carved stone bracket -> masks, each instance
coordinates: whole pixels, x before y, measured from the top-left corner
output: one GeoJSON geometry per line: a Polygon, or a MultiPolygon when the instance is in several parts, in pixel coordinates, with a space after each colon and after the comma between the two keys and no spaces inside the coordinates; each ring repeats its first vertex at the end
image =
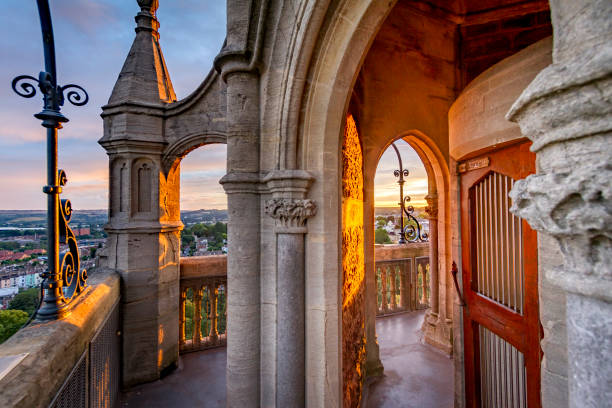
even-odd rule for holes
{"type": "Polygon", "coordinates": [[[434,219],[434,220],[438,218],[438,195],[434,193],[435,194],[427,195],[425,199],[428,205],[425,207],[425,211],[427,214],[429,219],[434,219]]]}
{"type": "Polygon", "coordinates": [[[612,264],[609,258],[612,248],[612,164],[599,162],[591,164],[587,163],[569,173],[555,173],[532,175],[523,180],[517,181],[510,194],[513,204],[511,211],[518,216],[526,219],[534,229],[551,235],[557,240],[565,256],[564,271],[554,278],[565,290],[612,301],[612,264]]]}
{"type": "Polygon", "coordinates": [[[313,200],[307,199],[298,199],[274,198],[267,201],[265,205],[265,213],[275,219],[279,232],[290,233],[306,233],[306,223],[307,219],[315,215],[317,208],[313,200]]]}

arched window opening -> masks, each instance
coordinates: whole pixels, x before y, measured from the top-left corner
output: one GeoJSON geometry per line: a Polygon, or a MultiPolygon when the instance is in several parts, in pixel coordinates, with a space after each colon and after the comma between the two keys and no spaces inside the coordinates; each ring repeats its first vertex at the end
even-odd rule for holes
{"type": "Polygon", "coordinates": [[[219,255],[227,252],[226,242],[227,226],[227,199],[224,191],[219,181],[226,171],[226,145],[220,144],[213,144],[199,148],[191,152],[181,160],[181,192],[180,197],[181,217],[184,227],[181,236],[181,257],[219,255]]]}
{"type": "MultiPolygon", "coordinates": [[[[181,210],[181,220],[184,226],[181,235],[179,333],[179,345],[181,353],[186,353],[207,350],[205,354],[194,353],[184,356],[195,364],[205,364],[212,367],[214,372],[225,377],[227,329],[227,198],[219,181],[226,172],[226,144],[214,144],[202,147],[191,152],[180,161],[181,184],[180,202],[181,210]]],[[[224,388],[209,391],[224,394],[224,388]]]]}
{"type": "Polygon", "coordinates": [[[375,406],[392,406],[387,396],[394,393],[404,393],[403,398],[410,398],[415,406],[442,406],[450,403],[452,396],[452,361],[439,353],[423,341],[433,308],[432,297],[434,293],[431,263],[437,261],[437,212],[435,205],[437,185],[430,153],[424,146],[425,137],[408,135],[391,143],[379,158],[374,176],[372,204],[374,208],[372,214],[374,245],[373,287],[367,297],[375,310],[368,315],[371,320],[368,326],[374,328],[380,363],[384,369],[383,375],[369,383],[367,404],[375,406]],[[423,388],[418,394],[407,391],[417,383],[425,381],[430,382],[435,378],[433,386],[423,388]]]}
{"type": "Polygon", "coordinates": [[[401,139],[396,141],[386,149],[379,160],[374,182],[375,248],[377,295],[377,316],[428,308],[430,288],[425,289],[425,282],[429,280],[429,220],[426,211],[427,203],[425,199],[428,194],[428,175],[424,165],[417,153],[408,143],[401,139]],[[398,158],[398,153],[402,163],[402,169],[398,158]],[[400,205],[403,200],[404,211],[400,205]]]}

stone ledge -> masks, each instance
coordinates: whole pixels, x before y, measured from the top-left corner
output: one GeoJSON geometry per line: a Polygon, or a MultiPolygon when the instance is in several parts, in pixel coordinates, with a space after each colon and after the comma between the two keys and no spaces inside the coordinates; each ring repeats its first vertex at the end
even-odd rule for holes
{"type": "Polygon", "coordinates": [[[61,320],[41,323],[35,322],[18,332],[0,346],[0,357],[18,355],[24,353],[29,354],[0,380],[0,406],[8,408],[13,407],[47,407],[54,397],[100,327],[120,297],[120,280],[118,275],[112,271],[99,269],[91,272],[88,282],[89,286],[72,307],[67,316],[61,320]]]}
{"type": "Polygon", "coordinates": [[[425,257],[429,256],[430,242],[420,242],[418,243],[410,243],[401,245],[399,244],[379,244],[375,245],[375,261],[382,261],[418,257],[425,257]]]}
{"type": "Polygon", "coordinates": [[[214,255],[210,256],[204,256],[184,257],[180,258],[180,280],[208,277],[225,276],[227,275],[227,255],[214,255]]]}

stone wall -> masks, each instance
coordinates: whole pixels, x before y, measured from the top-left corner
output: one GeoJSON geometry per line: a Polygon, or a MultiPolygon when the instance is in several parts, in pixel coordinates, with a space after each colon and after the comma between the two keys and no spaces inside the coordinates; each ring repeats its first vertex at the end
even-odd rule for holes
{"type": "Polygon", "coordinates": [[[505,119],[504,115],[520,93],[543,68],[551,63],[552,38],[548,37],[491,67],[476,78],[466,87],[453,104],[448,114],[450,155],[458,161],[483,150],[495,148],[523,137],[518,126],[505,119]]]}
{"type": "Polygon", "coordinates": [[[41,323],[35,321],[15,334],[0,346],[0,359],[7,361],[15,359],[16,365],[0,378],[0,406],[7,408],[32,407],[47,408],[81,357],[88,349],[90,343],[105,322],[110,313],[118,304],[120,293],[120,278],[111,270],[89,270],[88,286],[82,294],[74,300],[66,317],[60,320],[41,323]]]}
{"type": "Polygon", "coordinates": [[[538,255],[540,319],[543,330],[543,337],[541,343],[543,354],[541,366],[541,395],[546,407],[563,408],[568,406],[568,343],[566,317],[566,293],[550,278],[563,263],[563,256],[556,241],[546,233],[538,232],[538,255]]]}

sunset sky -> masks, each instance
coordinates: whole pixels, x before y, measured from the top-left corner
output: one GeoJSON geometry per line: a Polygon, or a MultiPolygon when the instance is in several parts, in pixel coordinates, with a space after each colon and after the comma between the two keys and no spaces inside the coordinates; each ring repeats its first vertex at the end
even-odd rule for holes
{"type": "MultiPolygon", "coordinates": [[[[85,107],[63,106],[62,111],[70,120],[60,132],[59,165],[67,172],[69,182],[62,195],[71,199],[74,209],[105,209],[108,201],[108,161],[105,152],[96,142],[102,135],[101,106],[106,103],[134,38],[134,17],[139,9],[135,0],[54,0],[50,2],[54,26],[59,84],[77,83],[89,92],[90,102],[85,107]]],[[[0,16],[0,170],[4,177],[0,178],[0,188],[4,193],[0,209],[45,209],[46,201],[41,189],[45,182],[45,133],[38,120],[32,117],[42,108],[41,98],[24,99],[13,93],[10,84],[15,76],[25,74],[37,77],[43,66],[42,44],[36,2],[20,0],[2,0],[3,10],[0,16]]],[[[173,0],[161,2],[158,13],[162,48],[177,97],[183,98],[196,88],[212,67],[212,62],[221,47],[225,34],[225,0],[173,0]]],[[[183,160],[181,178],[181,205],[183,209],[226,208],[226,200],[218,181],[225,172],[225,146],[214,145],[204,147],[192,152],[183,160]]],[[[391,150],[383,155],[376,180],[377,205],[396,205],[398,193],[393,171],[397,166],[397,159],[391,150]]],[[[424,196],[427,188],[423,168],[416,154],[402,141],[402,158],[412,173],[406,185],[415,200],[424,196]]]]}

